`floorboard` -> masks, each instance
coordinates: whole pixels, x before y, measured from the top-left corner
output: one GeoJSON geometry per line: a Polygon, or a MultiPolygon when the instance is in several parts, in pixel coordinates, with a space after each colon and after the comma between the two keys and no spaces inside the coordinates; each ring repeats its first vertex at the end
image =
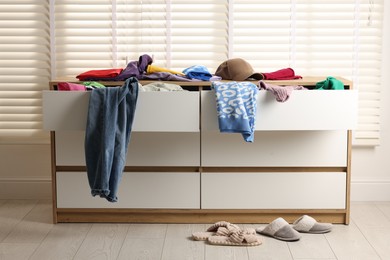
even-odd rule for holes
{"type": "Polygon", "coordinates": [[[40,244],[33,244],[13,243],[0,243],[0,259],[3,260],[27,260],[37,247],[40,244]]]}
{"type": "Polygon", "coordinates": [[[379,255],[377,254],[375,250],[372,246],[367,240],[353,221],[347,226],[345,225],[335,225],[332,232],[325,234],[326,239],[328,240],[329,244],[338,260],[345,260],[349,259],[364,260],[368,259],[372,260],[376,260],[380,259],[379,255]]]}
{"type": "Polygon", "coordinates": [[[42,241],[53,227],[52,220],[51,216],[52,210],[51,204],[47,201],[39,201],[30,211],[13,229],[3,241],[5,243],[41,243],[42,241]]]}
{"type": "MultiPolygon", "coordinates": [[[[191,234],[198,231],[205,231],[210,224],[98,224],[84,223],[52,224],[51,205],[49,201],[22,200],[0,200],[0,260],[15,259],[43,260],[50,259],[68,260],[78,259],[159,260],[258,260],[302,260],[309,259],[350,260],[390,260],[390,202],[353,202],[351,206],[351,225],[334,225],[333,230],[325,234],[302,234],[302,238],[296,242],[285,242],[269,237],[259,235],[263,245],[253,247],[223,246],[210,245],[205,241],[193,241],[191,234]]],[[[266,226],[255,224],[239,225],[244,228],[260,228],[266,226]]]]}
{"type": "Polygon", "coordinates": [[[127,233],[129,225],[127,224],[93,224],[74,258],[75,260],[88,259],[117,259],[127,233]]]}
{"type": "Polygon", "coordinates": [[[204,241],[193,241],[191,238],[191,234],[195,232],[204,230],[204,225],[194,224],[169,224],[167,230],[161,260],[180,260],[187,259],[185,260],[205,259],[205,245],[204,241]]]}
{"type": "Polygon", "coordinates": [[[160,259],[161,257],[165,239],[166,234],[167,226],[166,224],[132,224],[129,228],[126,237],[119,255],[118,260],[147,260],[160,259]]]}
{"type": "Polygon", "coordinates": [[[56,224],[42,242],[35,252],[31,256],[30,260],[36,260],[51,259],[62,260],[73,259],[92,226],[92,224],[79,224],[56,224]]]}
{"type": "Polygon", "coordinates": [[[8,200],[0,206],[0,242],[2,242],[14,228],[23,218],[25,216],[33,209],[37,202],[36,200],[8,200]]]}

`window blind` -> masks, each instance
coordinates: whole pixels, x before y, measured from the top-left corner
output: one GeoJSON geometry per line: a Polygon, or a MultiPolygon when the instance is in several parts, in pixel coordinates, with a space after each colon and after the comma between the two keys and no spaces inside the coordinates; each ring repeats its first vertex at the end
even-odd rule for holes
{"type": "Polygon", "coordinates": [[[122,32],[118,34],[119,39],[118,48],[123,51],[119,57],[126,57],[131,60],[136,60],[141,55],[146,53],[153,57],[155,65],[181,71],[185,68],[196,64],[205,66],[214,70],[218,66],[220,61],[227,59],[227,48],[226,41],[228,34],[226,30],[228,23],[228,5],[226,0],[202,0],[195,3],[184,0],[172,0],[168,1],[162,0],[127,1],[123,0],[116,3],[118,13],[121,17],[118,24],[117,30],[122,32]],[[124,14],[119,10],[127,10],[124,14]]]}
{"type": "Polygon", "coordinates": [[[44,0],[19,0],[17,1],[1,1],[0,6],[0,38],[1,36],[0,46],[0,143],[36,143],[49,142],[48,133],[42,131],[42,123],[41,90],[47,89],[50,76],[49,37],[49,14],[48,1],[44,0]]]}
{"type": "Polygon", "coordinates": [[[293,29],[291,17],[292,15],[290,0],[280,1],[257,1],[255,5],[249,1],[235,0],[234,5],[232,25],[232,29],[231,58],[241,57],[245,59],[259,72],[267,72],[291,66],[291,55],[293,54],[291,33],[293,29]]]}
{"type": "Polygon", "coordinates": [[[51,0],[54,4],[54,16],[55,32],[53,36],[55,40],[55,71],[52,76],[59,78],[72,77],[88,70],[125,67],[130,60],[138,60],[139,56],[145,53],[155,53],[158,58],[165,57],[165,5],[164,1],[106,0],[51,0]]]}
{"type": "Polygon", "coordinates": [[[379,145],[380,95],[381,61],[381,51],[382,35],[381,31],[383,3],[379,1],[351,1],[297,1],[296,8],[296,24],[296,51],[294,63],[298,71],[305,75],[332,75],[345,77],[354,81],[354,88],[359,90],[359,108],[358,127],[354,134],[353,145],[379,145]]]}
{"type": "Polygon", "coordinates": [[[353,75],[354,85],[359,91],[359,119],[357,131],[354,131],[355,135],[354,144],[361,145],[380,145],[380,116],[381,78],[384,71],[381,71],[382,53],[382,26],[384,5],[383,1],[372,1],[362,1],[356,9],[355,14],[357,20],[355,20],[355,32],[354,73],[353,75]]]}
{"type": "Polygon", "coordinates": [[[170,52],[169,57],[171,67],[177,70],[182,70],[193,65],[205,65],[213,74],[220,63],[228,58],[228,46],[227,42],[228,36],[228,2],[224,0],[203,0],[194,2],[183,0],[170,0],[170,44],[169,48],[170,52]]]}
{"type": "Polygon", "coordinates": [[[110,68],[115,66],[124,67],[128,61],[137,60],[139,56],[146,53],[154,57],[154,65],[179,70],[197,64],[202,64],[214,72],[219,63],[228,58],[228,48],[226,41],[228,34],[226,29],[228,25],[228,5],[226,0],[205,0],[199,1],[195,4],[184,0],[145,0],[141,1],[123,0],[112,1],[108,0],[81,1],[71,0],[55,0],[55,40],[56,54],[55,77],[62,77],[73,76],[90,69],[97,69],[110,68]]]}
{"type": "Polygon", "coordinates": [[[87,70],[112,68],[114,66],[113,55],[113,35],[112,16],[112,2],[108,0],[76,1],[78,0],[54,0],[54,11],[55,35],[53,35],[55,44],[55,70],[52,77],[73,77],[87,70]]]}
{"type": "Polygon", "coordinates": [[[282,0],[278,1],[222,0],[201,0],[197,1],[173,0],[21,0],[1,2],[2,24],[0,33],[3,39],[0,45],[2,72],[0,78],[0,140],[8,139],[12,135],[41,136],[40,90],[47,88],[50,68],[52,78],[73,77],[87,70],[117,67],[124,67],[130,60],[137,60],[141,54],[153,55],[155,65],[178,70],[197,64],[206,66],[213,74],[221,62],[229,58],[240,57],[248,60],[258,72],[268,72],[291,66],[299,75],[330,76],[341,76],[354,80],[354,87],[359,90],[359,117],[358,130],[354,132],[354,145],[379,145],[380,83],[381,67],[383,0],[328,0],[282,0]],[[49,54],[50,39],[52,43],[51,58],[49,54]],[[53,7],[49,18],[49,4],[53,7]]]}
{"type": "Polygon", "coordinates": [[[379,145],[379,139],[380,94],[382,35],[383,1],[330,0],[320,0],[258,1],[254,4],[247,0],[234,0],[233,31],[232,56],[245,58],[260,72],[267,72],[286,67],[292,67],[298,75],[323,76],[340,76],[353,80],[355,89],[359,89],[359,108],[358,127],[354,134],[353,145],[379,145]]]}
{"type": "MultiPolygon", "coordinates": [[[[139,56],[145,53],[149,53],[149,46],[144,45],[141,40],[142,36],[142,33],[146,33],[142,29],[141,17],[144,15],[141,8],[141,1],[133,0],[118,0],[112,3],[116,11],[114,15],[116,16],[116,24],[112,25],[115,32],[115,36],[112,40],[116,46],[117,52],[117,56],[113,57],[118,67],[125,67],[129,61],[138,60],[139,56]]],[[[153,33],[149,32],[152,36],[153,33]]],[[[149,16],[153,18],[153,15],[149,16]]]]}

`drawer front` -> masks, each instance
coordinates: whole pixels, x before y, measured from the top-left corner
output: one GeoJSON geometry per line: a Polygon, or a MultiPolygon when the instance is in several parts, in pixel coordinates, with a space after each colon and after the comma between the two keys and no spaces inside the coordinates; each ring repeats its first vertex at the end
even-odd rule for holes
{"type": "MultiPolygon", "coordinates": [[[[200,149],[199,145],[200,139],[199,133],[155,133],[135,132],[131,134],[126,161],[126,166],[200,166],[200,149]]],[[[56,145],[56,164],[62,166],[73,166],[71,165],[81,166],[85,165],[84,143],[85,131],[58,131],[55,133],[56,145]]]]}
{"type": "MultiPolygon", "coordinates": [[[[307,91],[293,91],[290,97],[286,102],[282,103],[276,101],[274,96],[270,92],[264,91],[259,92],[257,104],[256,127],[256,131],[277,130],[344,130],[357,128],[357,115],[358,93],[354,90],[339,91],[333,90],[309,90],[307,91]]],[[[216,106],[215,95],[213,91],[203,91],[201,96],[202,102],[202,130],[207,131],[218,131],[219,129],[216,111],[216,106]]]]}
{"type": "Polygon", "coordinates": [[[43,91],[42,101],[43,111],[43,129],[46,130],[56,131],[59,130],[85,130],[88,110],[88,105],[90,93],[88,92],[66,91],[43,91]]]}
{"type": "Polygon", "coordinates": [[[114,203],[110,203],[105,199],[98,197],[92,197],[88,183],[86,172],[57,172],[57,207],[60,208],[166,208],[189,209],[200,209],[200,173],[185,173],[177,172],[173,173],[149,172],[125,172],[119,186],[118,197],[118,202],[114,203]]]}
{"type": "MultiPolygon", "coordinates": [[[[133,131],[158,132],[199,132],[199,92],[194,92],[184,91],[182,92],[140,92],[138,98],[133,126],[133,131]]],[[[64,91],[43,91],[43,115],[44,129],[54,131],[63,130],[85,130],[87,117],[90,92],[64,91]]]]}
{"type": "Polygon", "coordinates": [[[201,184],[202,190],[201,194],[202,198],[201,203],[203,209],[345,209],[346,193],[346,173],[342,172],[309,172],[301,173],[285,172],[281,173],[202,173],[201,184]]]}
{"type": "Polygon", "coordinates": [[[199,132],[199,92],[192,92],[184,91],[182,92],[140,92],[134,120],[134,131],[142,131],[191,132],[199,132]]]}
{"type": "Polygon", "coordinates": [[[341,130],[339,131],[263,131],[255,132],[254,143],[248,143],[243,140],[241,134],[237,134],[213,132],[202,132],[202,166],[228,166],[277,167],[282,167],[286,166],[295,167],[347,167],[347,130],[341,130]]]}
{"type": "Polygon", "coordinates": [[[131,166],[200,166],[200,133],[150,133],[136,132],[132,137],[129,145],[126,165],[131,166]]]}

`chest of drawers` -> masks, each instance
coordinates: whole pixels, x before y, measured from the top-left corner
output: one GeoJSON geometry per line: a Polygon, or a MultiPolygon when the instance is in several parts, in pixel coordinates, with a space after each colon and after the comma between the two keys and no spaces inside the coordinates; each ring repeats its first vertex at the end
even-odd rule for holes
{"type": "MultiPolygon", "coordinates": [[[[238,223],[266,223],[280,216],[291,221],[303,214],[309,214],[323,221],[335,223],[349,223],[349,202],[351,166],[351,131],[357,124],[357,91],[352,90],[352,82],[343,79],[346,90],[323,90],[293,91],[289,100],[284,103],[278,103],[269,91],[259,91],[255,143],[245,143],[240,134],[219,133],[215,98],[209,82],[175,82],[190,91],[176,92],[140,92],[138,99],[126,164],[118,195],[119,201],[114,204],[100,198],[91,196],[87,180],[84,153],[84,139],[89,97],[89,92],[56,91],[56,84],[66,79],[51,82],[51,90],[43,92],[44,128],[51,131],[53,195],[53,210],[54,222],[122,222],[207,223],[223,220],[238,223]]],[[[314,86],[322,78],[308,77],[301,80],[273,82],[273,84],[314,86]]],[[[121,84],[117,82],[102,82],[108,86],[121,84]]]]}

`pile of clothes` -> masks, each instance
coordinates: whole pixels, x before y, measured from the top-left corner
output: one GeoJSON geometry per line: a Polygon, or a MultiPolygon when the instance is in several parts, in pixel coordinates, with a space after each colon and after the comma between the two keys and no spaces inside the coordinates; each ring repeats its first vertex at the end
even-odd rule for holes
{"type": "Polygon", "coordinates": [[[175,81],[207,81],[230,80],[242,81],[245,80],[282,80],[299,79],[303,77],[295,74],[294,70],[291,68],[285,68],[273,72],[263,73],[255,72],[250,64],[246,60],[239,58],[229,59],[220,64],[214,75],[209,72],[208,68],[202,65],[194,65],[187,68],[182,71],[177,71],[157,66],[153,64],[153,59],[149,55],[145,54],[139,57],[138,61],[130,61],[125,68],[116,68],[95,70],[91,70],[81,73],[75,77],[81,81],[124,81],[129,78],[133,77],[139,80],[152,80],[175,81]]]}
{"type": "Polygon", "coordinates": [[[149,55],[145,54],[139,57],[138,61],[130,61],[125,69],[119,68],[96,70],[90,70],[80,74],[76,78],[82,81],[123,81],[131,77],[135,77],[139,80],[153,80],[176,81],[204,81],[221,80],[221,77],[214,77],[204,65],[198,65],[192,66],[186,69],[181,72],[153,65],[152,66],[153,60],[149,55]]]}

